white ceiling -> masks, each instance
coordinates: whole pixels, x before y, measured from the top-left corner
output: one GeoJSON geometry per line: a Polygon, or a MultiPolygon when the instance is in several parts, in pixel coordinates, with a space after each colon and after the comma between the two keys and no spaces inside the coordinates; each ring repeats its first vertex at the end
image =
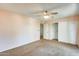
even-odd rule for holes
{"type": "MultiPolygon", "coordinates": [[[[23,14],[26,15],[28,15],[34,17],[38,17],[35,15],[33,15],[33,13],[38,12],[45,10],[51,10],[52,11],[56,9],[65,8],[67,6],[69,6],[75,3],[0,3],[0,9],[4,9],[10,11],[23,14]]],[[[61,13],[63,10],[60,12],[61,13]]]]}
{"type": "Polygon", "coordinates": [[[6,3],[2,4],[4,3],[0,4],[0,8],[3,9],[4,9],[15,12],[25,14],[27,15],[33,13],[34,12],[38,12],[44,10],[42,9],[47,10],[51,9],[51,10],[62,7],[70,5],[72,3],[8,3],[10,4],[6,3]]]}

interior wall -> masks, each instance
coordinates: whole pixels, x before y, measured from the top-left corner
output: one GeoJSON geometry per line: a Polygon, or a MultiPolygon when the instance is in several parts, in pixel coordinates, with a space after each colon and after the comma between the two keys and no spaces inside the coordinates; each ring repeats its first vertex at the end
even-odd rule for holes
{"type": "Polygon", "coordinates": [[[76,41],[79,48],[79,16],[75,17],[77,18],[77,35],[76,38],[77,36],[77,41],[76,41]]]}
{"type": "Polygon", "coordinates": [[[36,41],[40,39],[40,26],[38,21],[32,18],[18,14],[6,11],[4,11],[0,10],[0,52],[3,51],[17,47],[22,45],[27,44],[31,42],[36,41]]]}

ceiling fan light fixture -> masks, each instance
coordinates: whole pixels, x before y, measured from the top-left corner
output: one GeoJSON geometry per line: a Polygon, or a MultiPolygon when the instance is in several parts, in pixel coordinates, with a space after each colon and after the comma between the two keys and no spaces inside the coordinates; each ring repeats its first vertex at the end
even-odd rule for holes
{"type": "Polygon", "coordinates": [[[50,17],[47,15],[45,15],[44,18],[47,19],[50,17]]]}

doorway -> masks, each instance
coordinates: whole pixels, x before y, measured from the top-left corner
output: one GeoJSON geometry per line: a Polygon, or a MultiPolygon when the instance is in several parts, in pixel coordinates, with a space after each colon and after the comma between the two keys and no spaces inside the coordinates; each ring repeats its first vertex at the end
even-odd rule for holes
{"type": "Polygon", "coordinates": [[[54,33],[54,39],[57,40],[58,40],[58,23],[54,23],[53,25],[54,33]]]}
{"type": "Polygon", "coordinates": [[[44,28],[43,24],[40,24],[40,39],[43,39],[43,31],[44,29],[43,26],[44,28]]]}

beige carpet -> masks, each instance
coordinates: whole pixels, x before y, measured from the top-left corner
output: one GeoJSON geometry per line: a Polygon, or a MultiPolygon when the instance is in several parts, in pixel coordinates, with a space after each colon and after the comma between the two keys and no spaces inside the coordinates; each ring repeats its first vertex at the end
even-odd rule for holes
{"type": "MultiPolygon", "coordinates": [[[[51,47],[49,44],[48,46],[40,47],[35,50],[28,55],[41,56],[74,56],[79,55],[79,51],[77,51],[65,48],[59,47],[51,47]]],[[[25,55],[26,55],[26,54],[25,53],[25,55]]]]}
{"type": "Polygon", "coordinates": [[[79,56],[79,48],[78,48],[75,46],[67,44],[56,42],[58,41],[52,40],[53,41],[47,40],[42,40],[26,45],[13,49],[6,51],[0,53],[0,55],[5,56],[79,56]]]}

